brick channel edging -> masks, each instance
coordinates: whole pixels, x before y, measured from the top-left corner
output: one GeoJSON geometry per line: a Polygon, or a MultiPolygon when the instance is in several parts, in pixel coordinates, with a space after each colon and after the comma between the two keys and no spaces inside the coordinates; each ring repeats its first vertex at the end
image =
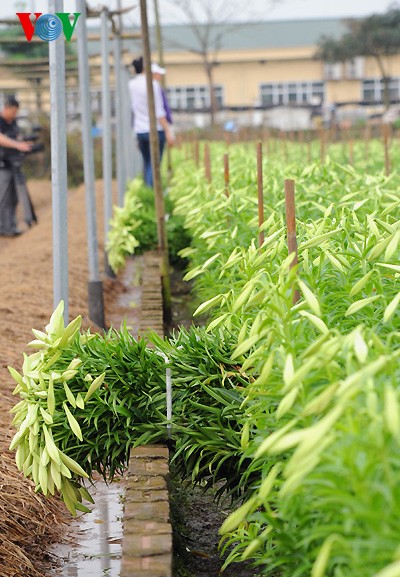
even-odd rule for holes
{"type": "MultiPolygon", "coordinates": [[[[172,529],[169,519],[170,514],[167,483],[169,472],[168,460],[169,456],[168,448],[161,445],[139,446],[131,452],[126,489],[124,512],[124,523],[122,549],[122,557],[120,577],[172,577],[172,529]]],[[[161,294],[160,259],[156,253],[145,253],[144,258],[141,312],[139,335],[150,328],[163,335],[162,298],[161,294]]]]}

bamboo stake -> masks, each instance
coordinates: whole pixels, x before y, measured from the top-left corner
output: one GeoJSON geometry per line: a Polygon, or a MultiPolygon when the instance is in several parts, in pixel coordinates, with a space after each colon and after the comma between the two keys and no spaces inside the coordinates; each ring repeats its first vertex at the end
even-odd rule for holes
{"type": "Polygon", "coordinates": [[[368,162],[369,158],[369,152],[370,132],[370,128],[368,125],[365,127],[364,134],[365,154],[365,161],[368,162]]]}
{"type": "Polygon", "coordinates": [[[304,153],[304,131],[302,130],[300,131],[299,132],[299,140],[300,146],[301,156],[303,159],[304,153]]]}
{"type": "Polygon", "coordinates": [[[281,131],[281,136],[283,149],[283,153],[285,162],[286,164],[288,161],[288,156],[287,139],[287,135],[285,131],[283,131],[283,134],[281,131]]]}
{"type": "Polygon", "coordinates": [[[195,144],[195,151],[194,149],[196,167],[198,168],[200,163],[200,147],[199,140],[196,139],[195,144]]]}
{"type": "Polygon", "coordinates": [[[229,154],[225,153],[227,154],[224,154],[224,174],[225,190],[225,194],[228,199],[229,197],[229,187],[230,181],[229,160],[229,154]]]}
{"type": "MultiPolygon", "coordinates": [[[[257,145],[257,172],[258,194],[258,213],[259,227],[263,226],[264,220],[264,205],[263,182],[262,154],[262,144],[260,141],[257,145]]],[[[259,243],[259,247],[263,246],[265,235],[264,231],[259,231],[259,235],[258,239],[259,243]]]]}
{"type": "Polygon", "coordinates": [[[205,174],[206,180],[210,183],[212,182],[211,163],[210,152],[208,143],[205,143],[204,154],[204,160],[205,174]]]}
{"type": "Polygon", "coordinates": [[[143,52],[145,68],[150,127],[151,162],[152,166],[157,224],[158,252],[161,257],[161,274],[163,294],[163,312],[165,322],[170,323],[172,314],[171,311],[171,295],[169,271],[168,248],[168,243],[165,222],[165,211],[160,169],[159,144],[155,111],[155,106],[151,68],[151,62],[150,41],[147,14],[147,4],[146,0],[140,0],[141,27],[143,42],[143,52]]]}
{"type": "Polygon", "coordinates": [[[349,154],[348,161],[351,166],[353,166],[354,162],[354,142],[352,138],[349,141],[348,145],[349,149],[349,154]]]}
{"type": "Polygon", "coordinates": [[[325,162],[326,144],[326,134],[324,129],[321,129],[320,134],[320,159],[322,164],[326,163],[325,162]]]}
{"type": "MultiPolygon", "coordinates": [[[[287,227],[288,249],[289,255],[295,252],[295,256],[290,265],[290,269],[298,266],[298,253],[296,232],[295,211],[295,181],[287,178],[284,182],[285,190],[286,223],[287,227]]],[[[300,297],[298,290],[294,290],[293,295],[293,303],[296,303],[300,297]]]]}
{"type": "Polygon", "coordinates": [[[310,164],[312,160],[312,156],[311,141],[310,136],[309,134],[307,141],[307,160],[309,164],[310,164]]]}
{"type": "Polygon", "coordinates": [[[271,134],[268,128],[267,128],[265,132],[265,136],[266,148],[267,156],[270,156],[271,152],[271,134]]]}
{"type": "Polygon", "coordinates": [[[384,149],[385,159],[385,172],[386,176],[389,176],[391,170],[390,153],[389,146],[390,128],[388,124],[384,124],[382,128],[383,128],[384,149]]]}

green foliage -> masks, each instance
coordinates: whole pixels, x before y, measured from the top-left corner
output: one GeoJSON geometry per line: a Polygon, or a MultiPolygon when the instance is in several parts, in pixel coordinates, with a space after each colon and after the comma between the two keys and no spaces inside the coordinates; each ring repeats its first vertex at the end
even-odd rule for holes
{"type": "Polygon", "coordinates": [[[27,42],[17,43],[13,39],[20,39],[25,36],[20,25],[15,26],[9,26],[2,30],[0,30],[0,38],[10,40],[10,43],[2,43],[1,47],[1,51],[14,61],[23,60],[27,58],[48,58],[48,44],[45,42],[31,43],[27,42]]]}
{"type": "MultiPolygon", "coordinates": [[[[42,64],[41,60],[48,59],[49,54],[48,43],[46,42],[23,42],[16,43],[13,39],[18,39],[25,38],[23,31],[20,25],[10,25],[0,31],[0,39],[10,39],[10,42],[5,42],[1,44],[1,52],[5,53],[8,58],[18,64],[18,61],[24,61],[31,58],[34,65],[34,59],[38,59],[41,64],[42,64]]],[[[73,55],[77,53],[71,43],[67,42],[66,45],[66,55],[73,55]]]]}
{"type": "Polygon", "coordinates": [[[400,10],[395,4],[382,14],[373,14],[361,19],[350,19],[345,22],[348,30],[341,38],[337,39],[330,37],[322,37],[319,42],[319,47],[315,57],[328,62],[343,62],[359,56],[372,57],[376,60],[384,82],[384,99],[387,108],[389,104],[389,71],[386,67],[385,57],[400,53],[400,10]]]}
{"type": "MultiPolygon", "coordinates": [[[[124,266],[126,257],[133,253],[136,247],[138,254],[147,250],[154,250],[158,247],[156,217],[153,188],[146,187],[141,179],[136,179],[131,183],[126,192],[123,208],[115,207],[107,244],[107,249],[110,265],[116,273],[124,266]]],[[[166,225],[170,263],[174,266],[184,266],[184,262],[177,256],[179,251],[190,244],[190,238],[183,226],[183,218],[173,214],[173,204],[167,195],[164,200],[167,220],[166,225]]]]}
{"type": "Polygon", "coordinates": [[[399,30],[400,22],[400,9],[395,6],[390,8],[386,13],[380,14],[373,14],[364,18],[347,20],[346,25],[349,31],[337,40],[327,37],[322,38],[319,44],[319,48],[318,57],[330,62],[337,62],[346,60],[358,56],[386,56],[400,53],[400,34],[399,30]]]}
{"type": "MultiPolygon", "coordinates": [[[[72,132],[67,135],[68,186],[74,187],[81,185],[84,181],[84,175],[82,149],[82,136],[81,132],[72,132]]],[[[95,176],[97,178],[102,178],[102,144],[101,139],[97,138],[93,140],[94,148],[95,176]]],[[[48,152],[50,155],[50,148],[48,148],[48,152]]]]}
{"type": "MultiPolygon", "coordinates": [[[[53,338],[37,332],[37,345],[47,350],[25,364],[23,376],[12,373],[20,388],[16,392],[25,400],[26,387],[31,387],[29,402],[48,411],[48,371],[57,385],[55,422],[46,424],[59,450],[81,465],[90,476],[91,466],[108,477],[124,465],[132,445],[167,438],[166,401],[163,354],[167,356],[173,379],[172,452],[178,471],[195,482],[218,483],[234,498],[243,497],[240,506],[223,522],[221,548],[227,555],[226,564],[248,558],[259,564],[259,574],[286,577],[396,576],[398,572],[400,447],[400,265],[399,175],[384,176],[377,142],[369,165],[358,171],[338,161],[342,150],[334,147],[325,165],[284,165],[278,156],[265,159],[266,216],[264,245],[258,249],[255,241],[258,231],[255,157],[243,147],[230,148],[231,179],[229,199],[225,196],[222,170],[213,187],[188,163],[181,165],[169,195],[194,240],[181,254],[190,259],[189,278],[194,278],[200,303],[196,314],[207,315],[208,327],[180,331],[167,340],[150,334],[155,352],[136,342],[124,330],[103,336],[66,337],[54,318],[50,325],[57,325],[53,338]],[[288,254],[284,216],[283,179],[296,178],[299,265],[290,270],[293,255],[288,254]],[[89,400],[85,401],[91,383],[101,384],[89,400]],[[300,300],[293,302],[294,290],[299,290],[300,300]]],[[[17,404],[25,413],[14,423],[21,428],[12,444],[25,446],[23,457],[17,455],[17,464],[29,476],[31,412],[17,404]]],[[[76,472],[70,481],[79,493],[80,475],[76,472]]],[[[214,155],[222,159],[223,147],[214,147],[214,155]]],[[[49,418],[36,408],[40,421],[49,418]]],[[[43,490],[43,473],[36,486],[43,490]]]]}

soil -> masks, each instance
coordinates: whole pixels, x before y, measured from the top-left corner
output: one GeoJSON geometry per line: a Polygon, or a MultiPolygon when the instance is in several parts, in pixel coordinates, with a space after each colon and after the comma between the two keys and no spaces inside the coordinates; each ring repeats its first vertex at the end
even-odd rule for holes
{"type": "Polygon", "coordinates": [[[170,496],[172,520],[174,543],[174,577],[255,577],[260,574],[248,563],[243,562],[230,564],[221,575],[221,568],[223,564],[218,548],[220,537],[218,533],[219,529],[231,510],[228,503],[220,503],[216,501],[213,491],[209,489],[205,492],[201,487],[182,482],[179,478],[173,475],[172,479],[170,496]]]}
{"type": "MultiPolygon", "coordinates": [[[[218,548],[220,540],[219,529],[223,522],[231,511],[230,503],[218,502],[212,489],[205,491],[199,486],[193,487],[190,483],[184,482],[176,474],[171,469],[170,498],[174,546],[174,577],[255,577],[260,574],[248,563],[234,563],[229,566],[221,573],[221,568],[223,564],[218,548]]],[[[184,271],[174,270],[171,277],[172,326],[168,328],[171,333],[182,326],[189,328],[193,323],[193,313],[197,306],[191,294],[192,283],[183,281],[184,271]]]]}

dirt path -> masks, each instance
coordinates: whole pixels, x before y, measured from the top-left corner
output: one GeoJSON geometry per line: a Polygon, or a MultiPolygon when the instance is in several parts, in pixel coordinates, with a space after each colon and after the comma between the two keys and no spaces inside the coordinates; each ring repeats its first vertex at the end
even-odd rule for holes
{"type": "MultiPolygon", "coordinates": [[[[15,400],[11,395],[14,385],[7,370],[7,364],[19,368],[22,363],[22,355],[27,343],[33,338],[31,328],[42,329],[47,323],[53,309],[52,268],[52,236],[51,187],[49,181],[31,181],[28,186],[37,212],[39,223],[17,238],[0,238],[0,269],[1,273],[0,308],[0,491],[0,577],[29,577],[34,574],[44,576],[39,563],[43,556],[42,545],[59,533],[58,518],[64,511],[59,502],[45,500],[34,493],[29,482],[19,476],[13,463],[12,455],[6,452],[11,436],[9,411],[15,400]],[[33,532],[37,534],[37,541],[29,539],[33,532]]],[[[84,187],[69,192],[68,202],[70,319],[80,314],[84,317],[84,326],[89,326],[87,302],[87,289],[88,275],[84,187]]],[[[103,205],[101,181],[96,183],[100,268],[102,268],[104,244],[103,205]]],[[[104,281],[106,303],[118,290],[118,282],[104,281]]]]}

